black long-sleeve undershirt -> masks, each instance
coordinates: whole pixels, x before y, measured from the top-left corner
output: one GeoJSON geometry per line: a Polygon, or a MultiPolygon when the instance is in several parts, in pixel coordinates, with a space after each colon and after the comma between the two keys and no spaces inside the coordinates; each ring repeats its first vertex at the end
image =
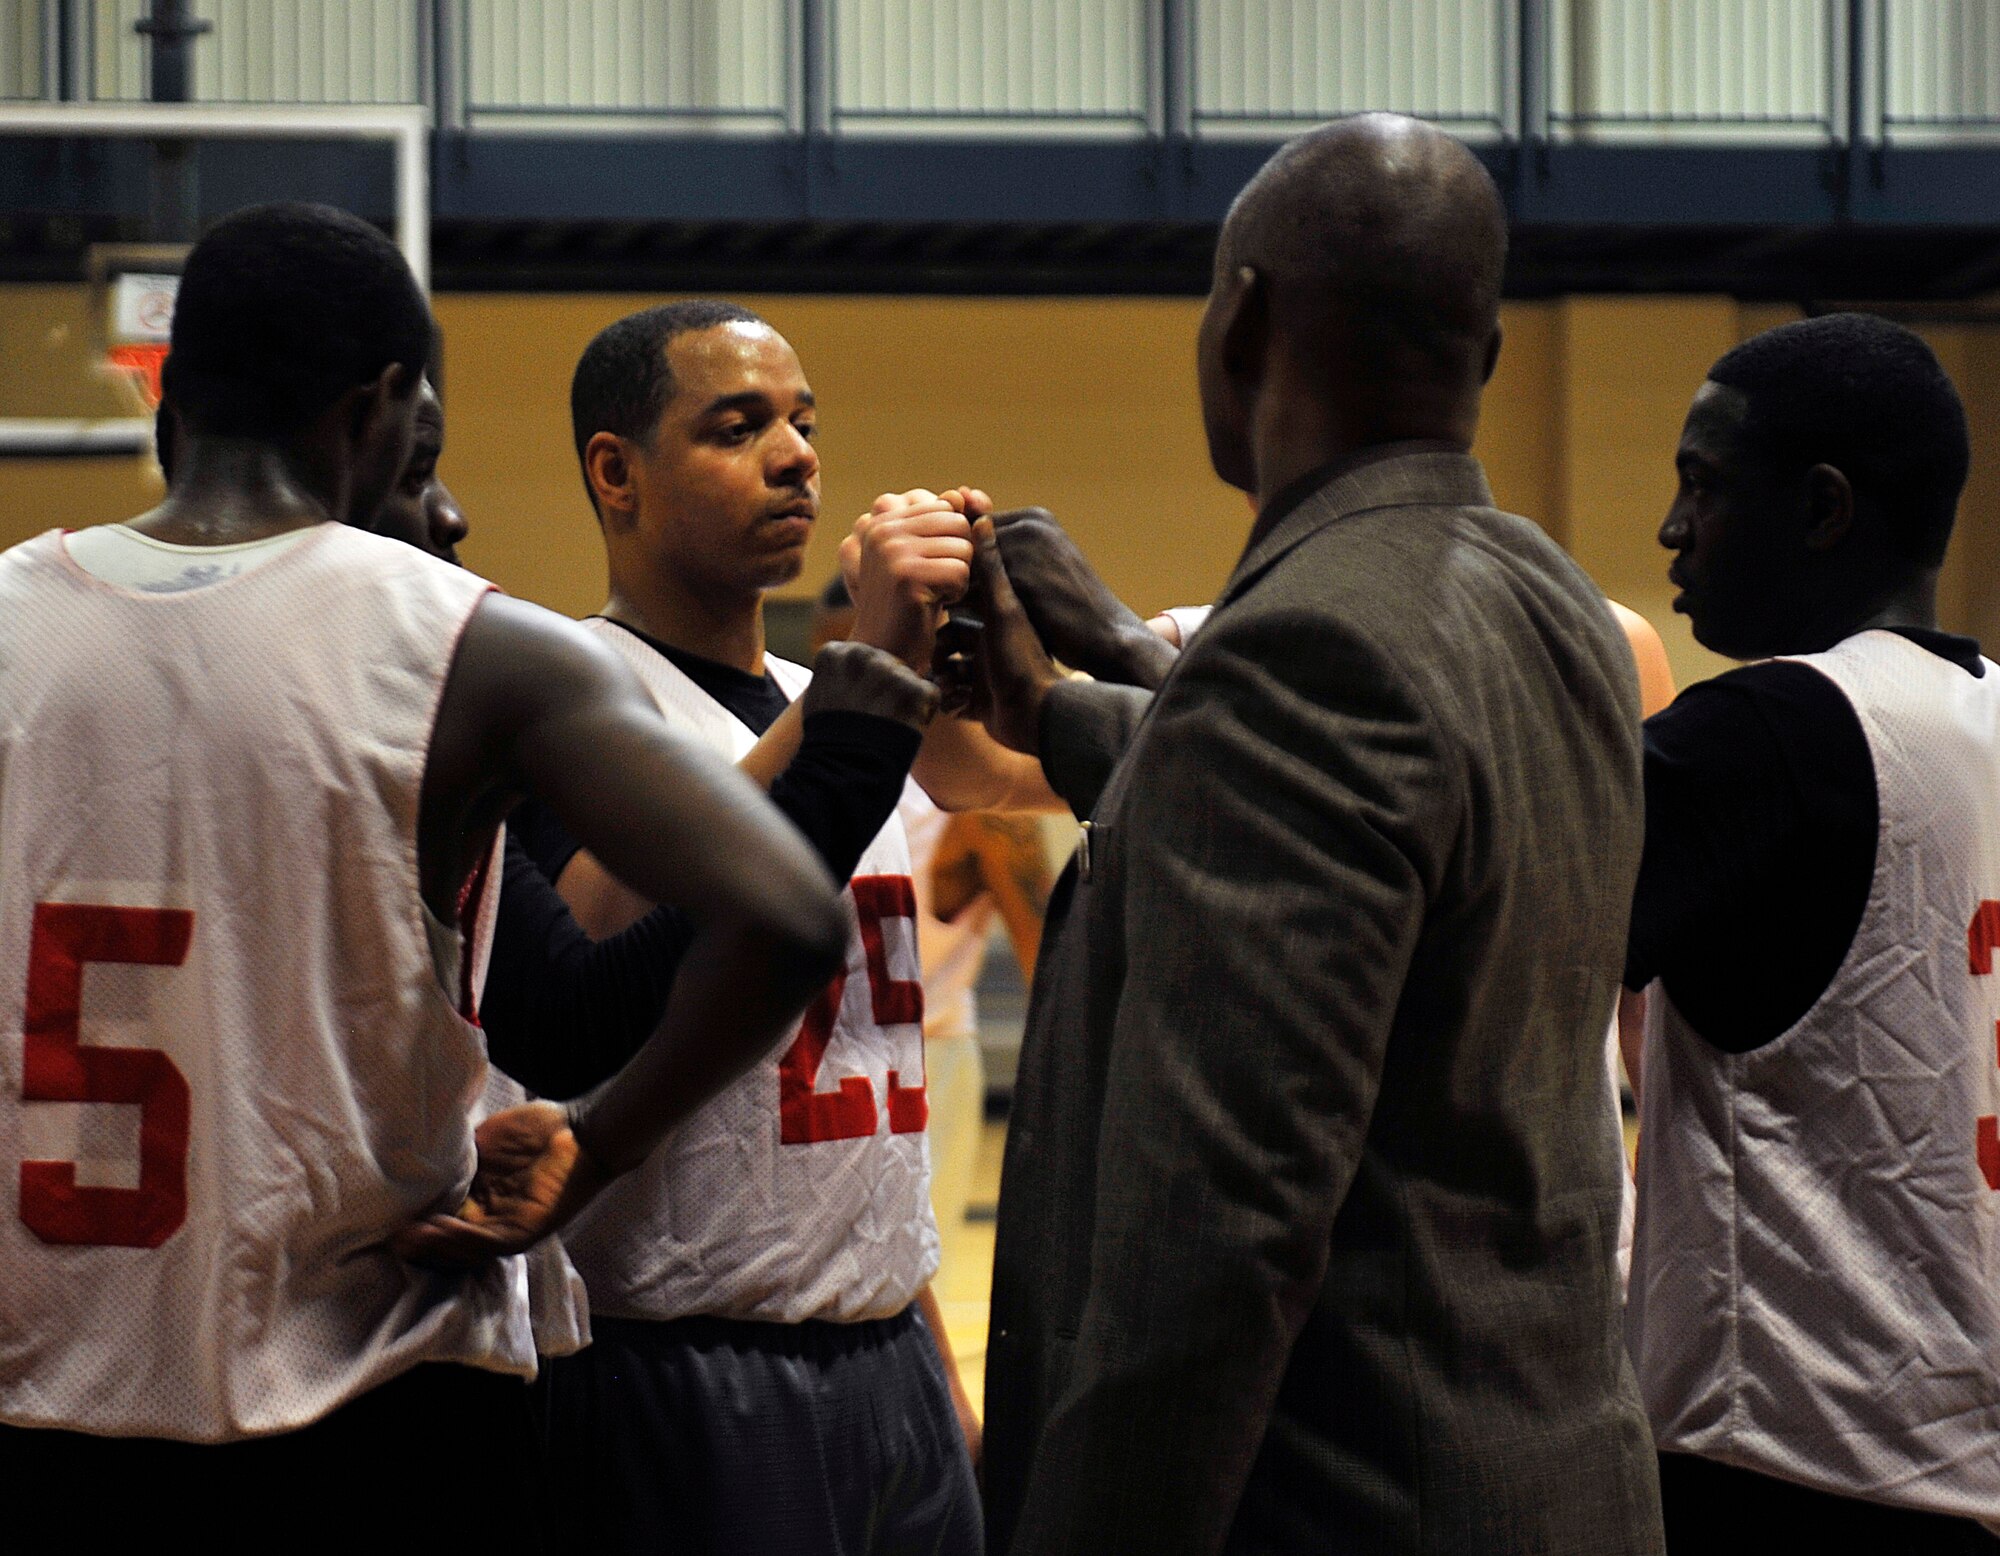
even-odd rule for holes
{"type": "MultiPolygon", "coordinates": [[[[693,937],[692,925],[674,909],[657,908],[617,935],[594,942],[575,920],[552,884],[579,846],[554,817],[530,801],[510,821],[496,928],[481,1014],[493,1063],[538,1095],[562,1100],[582,1093],[614,1075],[658,1027],[679,963],[693,937]]],[[[893,720],[854,712],[826,712],[807,717],[799,751],[771,788],[771,798],[812,844],[837,881],[850,879],[862,853],[893,812],[921,740],[920,732],[893,720]]],[[[716,697],[760,735],[786,704],[759,693],[756,707],[740,707],[741,697],[716,697]]],[[[705,676],[695,678],[715,695],[705,676]]]]}
{"type": "MultiPolygon", "coordinates": [[[[1630,924],[1624,983],[1637,990],[1660,978],[1675,1006],[1713,1048],[1747,1054],[1784,1034],[1818,1002],[1844,961],[1869,899],[1876,869],[1878,802],[1871,749],[1853,705],[1832,680],[1804,663],[1773,661],[1746,666],[1690,688],[1645,725],[1646,840],[1630,924]]],[[[1975,640],[1931,629],[1891,628],[1976,677],[1984,674],[1975,640]]]]}

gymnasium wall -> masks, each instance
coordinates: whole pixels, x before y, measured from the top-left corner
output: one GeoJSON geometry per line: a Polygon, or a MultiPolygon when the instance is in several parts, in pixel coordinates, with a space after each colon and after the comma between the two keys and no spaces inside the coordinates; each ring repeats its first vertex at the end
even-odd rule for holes
{"type": "MultiPolygon", "coordinates": [[[[749,300],[796,344],[822,406],[823,518],[804,577],[787,594],[809,595],[831,574],[847,523],[882,489],[967,482],[986,486],[1003,505],[1039,502],[1063,517],[1118,591],[1141,609],[1208,599],[1226,577],[1250,520],[1247,503],[1208,471],[1191,368],[1199,302],[1177,299],[1002,299],[785,296],[749,300]]],[[[1500,504],[1542,522],[1612,594],[1654,620],[1684,681],[1719,669],[1672,613],[1656,531],[1674,487],[1671,457],[1686,406],[1709,364],[1734,342],[1796,314],[1706,297],[1585,297],[1507,306],[1507,344],[1487,400],[1478,444],[1500,504]]],[[[598,327],[656,298],[611,295],[443,294],[435,302],[445,337],[449,439],[442,469],[473,521],[466,561],[513,592],[574,614],[599,604],[605,587],[594,528],[575,468],[567,422],[567,381],[577,353],[598,327]]],[[[2000,330],[1950,326],[1926,332],[1969,403],[1975,466],[1941,600],[1945,621],[2000,646],[2000,330]]],[[[66,341],[84,325],[81,289],[0,286],[0,414],[28,414],[30,398],[51,414],[88,414],[93,390],[66,341]]],[[[157,476],[139,461],[0,461],[0,542],[11,543],[57,522],[78,525],[122,517],[157,500],[157,476]]]]}

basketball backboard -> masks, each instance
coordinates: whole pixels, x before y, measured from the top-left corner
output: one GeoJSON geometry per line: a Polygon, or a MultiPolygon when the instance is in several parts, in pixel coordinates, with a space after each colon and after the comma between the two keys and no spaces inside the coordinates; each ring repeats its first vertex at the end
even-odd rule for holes
{"type": "MultiPolygon", "coordinates": [[[[148,454],[173,297],[185,245],[92,244],[69,284],[0,287],[0,455],[148,454]]],[[[429,236],[428,111],[419,106],[294,107],[65,103],[0,103],[0,137],[51,137],[74,142],[367,142],[385,148],[393,168],[384,210],[374,216],[391,229],[421,283],[427,285],[429,236]]],[[[298,164],[279,153],[257,160],[258,177],[230,197],[231,206],[267,199],[328,197],[300,189],[298,164]]]]}
{"type": "Polygon", "coordinates": [[[160,374],[170,338],[174,303],[189,244],[93,244],[85,251],[85,274],[92,298],[91,316],[102,324],[102,359],[113,382],[126,388],[133,401],[131,415],[152,414],[160,401],[160,374]]]}

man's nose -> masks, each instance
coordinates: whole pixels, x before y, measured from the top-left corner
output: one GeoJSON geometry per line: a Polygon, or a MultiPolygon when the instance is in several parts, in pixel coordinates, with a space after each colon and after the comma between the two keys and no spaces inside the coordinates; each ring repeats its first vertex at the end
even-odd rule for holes
{"type": "Polygon", "coordinates": [[[793,484],[810,479],[818,473],[819,463],[817,451],[811,441],[795,427],[789,427],[778,444],[775,459],[774,473],[780,484],[793,484]]]}
{"type": "Polygon", "coordinates": [[[455,547],[469,535],[469,523],[460,507],[448,491],[441,490],[429,504],[429,522],[434,542],[443,548],[455,547]]]}

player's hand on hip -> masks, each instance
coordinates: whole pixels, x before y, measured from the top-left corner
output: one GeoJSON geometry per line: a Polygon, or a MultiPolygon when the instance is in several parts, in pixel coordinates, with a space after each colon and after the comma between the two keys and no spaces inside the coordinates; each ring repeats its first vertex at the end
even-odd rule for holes
{"type": "Polygon", "coordinates": [[[1038,755],[1041,710],[1049,690],[1061,679],[1011,584],[991,519],[981,518],[974,526],[975,556],[968,602],[983,621],[978,650],[973,709],[996,741],[1016,751],[1038,755]]]}
{"type": "Polygon", "coordinates": [[[853,639],[889,651],[919,673],[928,671],[936,628],[943,609],[962,598],[969,584],[972,549],[969,523],[951,500],[925,492],[878,500],[878,510],[861,519],[844,547],[843,572],[848,572],[847,547],[853,548],[851,589],[856,611],[853,639]]]}
{"type": "Polygon", "coordinates": [[[1029,618],[1048,651],[1064,663],[1102,680],[1156,688],[1175,656],[1107,586],[1053,515],[1041,508],[1025,508],[997,515],[992,519],[1007,574],[1029,618]]]}
{"type": "Polygon", "coordinates": [[[825,645],[814,659],[812,680],[802,698],[802,710],[807,719],[818,713],[842,711],[864,713],[895,720],[920,730],[927,726],[939,707],[939,689],[888,651],[857,641],[837,641],[825,645]]]}
{"type": "Polygon", "coordinates": [[[493,1114],[476,1129],[477,1169],[466,1199],[456,1213],[437,1213],[391,1238],[390,1247],[398,1256],[418,1264],[450,1270],[469,1269],[524,1250],[570,1221],[607,1181],[578,1146],[565,1109],[551,1103],[532,1102],[493,1114]]]}

